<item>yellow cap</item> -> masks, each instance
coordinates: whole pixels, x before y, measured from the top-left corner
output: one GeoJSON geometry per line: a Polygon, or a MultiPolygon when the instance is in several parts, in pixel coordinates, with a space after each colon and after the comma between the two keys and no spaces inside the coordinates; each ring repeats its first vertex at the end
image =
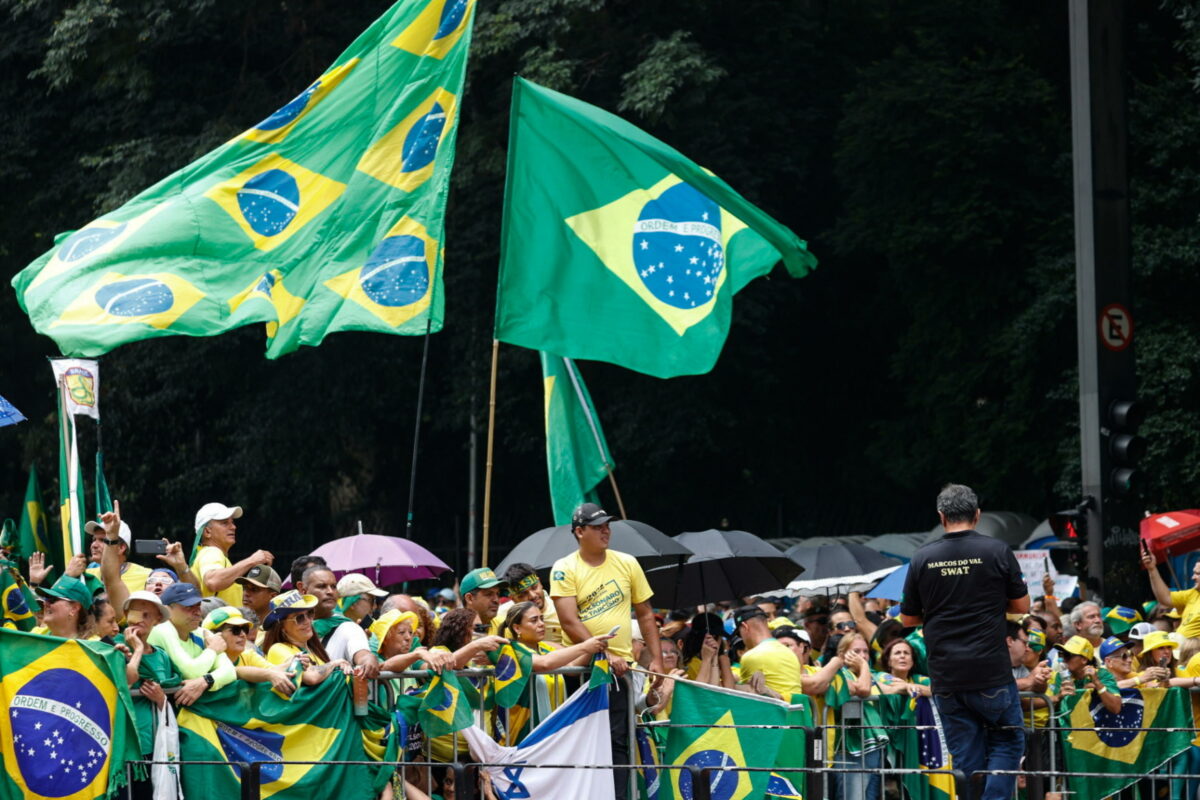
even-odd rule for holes
{"type": "Polygon", "coordinates": [[[1086,638],[1079,636],[1072,636],[1066,643],[1057,646],[1061,651],[1070,655],[1078,655],[1083,657],[1088,661],[1094,660],[1094,650],[1093,646],[1086,638]]]}
{"type": "Polygon", "coordinates": [[[381,646],[392,628],[396,625],[407,620],[411,622],[414,632],[419,622],[418,617],[414,612],[392,609],[379,617],[369,627],[370,632],[376,636],[381,646]]]}
{"type": "Polygon", "coordinates": [[[1160,647],[1170,647],[1173,649],[1177,647],[1177,643],[1173,641],[1168,633],[1160,630],[1156,630],[1146,635],[1142,640],[1143,646],[1142,653],[1148,653],[1160,647]]]}

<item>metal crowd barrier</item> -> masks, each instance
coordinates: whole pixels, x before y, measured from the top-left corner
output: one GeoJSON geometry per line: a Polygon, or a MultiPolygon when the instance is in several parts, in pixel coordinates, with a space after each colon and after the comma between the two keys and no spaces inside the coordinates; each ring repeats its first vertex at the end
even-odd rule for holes
{"type": "MultiPolygon", "coordinates": [[[[853,698],[843,705],[839,724],[823,725],[820,719],[813,728],[805,728],[805,767],[736,766],[704,767],[658,763],[653,768],[662,772],[680,771],[690,773],[694,800],[710,800],[710,780],[715,773],[762,773],[799,774],[803,780],[802,796],[808,800],[831,800],[835,797],[829,776],[877,773],[880,777],[880,799],[888,793],[886,778],[899,779],[906,775],[951,775],[958,799],[967,800],[989,774],[1011,774],[1026,778],[1026,797],[1036,800],[1049,792],[1073,793],[1062,788],[1063,781],[1072,777],[1104,777],[1149,779],[1152,797],[1160,784],[1181,781],[1200,781],[1200,774],[1171,772],[1172,764],[1187,757],[1186,751],[1150,773],[1105,773],[1071,772],[1059,768],[1061,735],[1074,730],[1124,730],[1099,727],[1076,728],[1061,726],[1053,699],[1043,694],[1021,692],[1022,699],[1040,698],[1048,703],[1046,724],[1036,725],[1034,709],[1022,709],[1023,727],[1029,741],[1024,769],[1007,771],[980,770],[967,777],[959,769],[918,769],[890,766],[882,756],[878,767],[867,767],[861,758],[845,753],[846,730],[871,728],[863,723],[863,704],[879,701],[880,696],[853,698]],[[838,734],[839,750],[828,754],[824,751],[828,733],[838,734]]],[[[456,780],[456,798],[475,799],[478,767],[497,765],[468,762],[401,761],[392,763],[398,770],[426,769],[424,786],[433,788],[431,772],[435,767],[452,770],[456,780]]],[[[624,689],[628,705],[630,756],[636,751],[636,726],[651,728],[702,727],[666,721],[639,722],[636,710],[637,696],[626,679],[624,689]]],[[[242,770],[242,800],[259,799],[261,762],[178,762],[174,764],[235,764],[242,770]]],[[[523,765],[527,768],[552,769],[609,769],[629,774],[629,798],[637,798],[636,775],[643,765],[621,764],[594,766],[570,764],[562,765],[523,765]]],[[[394,708],[395,698],[390,678],[428,678],[427,670],[410,670],[402,672],[382,672],[379,684],[394,708]]],[[[469,668],[454,671],[457,676],[479,679],[492,677],[492,668],[469,668]]],[[[590,666],[560,668],[543,674],[586,676],[590,673],[590,666]]],[[[271,763],[379,766],[381,761],[327,762],[285,762],[271,763]]],[[[781,728],[790,726],[768,725],[701,726],[706,728],[781,728]]],[[[1190,728],[1146,728],[1165,732],[1186,730],[1196,738],[1195,720],[1190,728]]],[[[888,730],[929,729],[915,725],[888,725],[888,730]]],[[[457,732],[452,740],[454,754],[460,752],[457,732]]],[[[138,764],[151,765],[151,761],[129,762],[129,769],[138,764]]]]}

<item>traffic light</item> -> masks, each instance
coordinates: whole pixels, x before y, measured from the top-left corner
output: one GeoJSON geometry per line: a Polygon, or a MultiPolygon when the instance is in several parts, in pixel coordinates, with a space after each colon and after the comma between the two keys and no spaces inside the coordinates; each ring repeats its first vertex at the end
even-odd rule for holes
{"type": "Polygon", "coordinates": [[[1136,468],[1137,463],[1146,453],[1146,440],[1136,434],[1144,416],[1141,404],[1132,400],[1112,400],[1108,410],[1108,451],[1109,458],[1108,487],[1117,497],[1128,497],[1140,491],[1143,481],[1143,473],[1136,468]]]}
{"type": "Polygon", "coordinates": [[[1093,507],[1093,499],[1089,496],[1082,501],[1073,508],[1056,512],[1049,516],[1048,521],[1057,538],[1068,544],[1073,544],[1081,548],[1087,547],[1087,511],[1093,507]]]}

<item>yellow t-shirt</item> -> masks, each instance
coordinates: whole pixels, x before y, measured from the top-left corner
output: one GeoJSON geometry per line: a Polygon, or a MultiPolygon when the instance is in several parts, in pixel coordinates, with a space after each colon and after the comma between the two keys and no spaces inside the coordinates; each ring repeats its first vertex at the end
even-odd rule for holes
{"type": "Polygon", "coordinates": [[[544,642],[555,644],[561,644],[563,641],[563,636],[556,608],[551,598],[547,597],[545,603],[545,607],[542,611],[545,628],[545,633],[544,642]]]}
{"type": "MultiPolygon", "coordinates": [[[[145,590],[145,584],[152,571],[146,567],[132,562],[126,562],[124,569],[120,576],[122,581],[131,593],[145,590]]],[[[94,576],[98,580],[102,580],[101,576],[100,567],[86,569],[87,574],[94,576]]]]}
{"type": "Polygon", "coordinates": [[[246,648],[233,663],[235,667],[243,666],[269,669],[273,669],[277,665],[270,662],[253,649],[246,648]]]}
{"type": "Polygon", "coordinates": [[[792,694],[802,692],[800,664],[794,652],[776,639],[769,637],[743,654],[740,664],[740,671],[743,678],[748,678],[756,672],[762,672],[767,686],[781,695],[785,700],[789,700],[792,694]]]}
{"type": "Polygon", "coordinates": [[[326,663],[315,654],[307,651],[297,646],[281,642],[276,642],[270,649],[267,654],[266,659],[270,666],[276,666],[285,664],[288,660],[301,653],[307,653],[315,666],[326,663]]]}
{"type": "Polygon", "coordinates": [[[225,589],[215,593],[206,585],[205,574],[214,569],[223,569],[231,567],[232,563],[220,548],[213,546],[205,546],[200,549],[197,556],[193,571],[199,579],[199,586],[202,595],[206,597],[215,595],[232,606],[239,607],[243,604],[243,590],[241,585],[235,582],[225,589]]]}
{"type": "Polygon", "coordinates": [[[1200,637],[1200,592],[1193,588],[1188,590],[1171,592],[1171,600],[1174,608],[1181,611],[1181,619],[1178,632],[1182,637],[1189,638],[1200,637]]]}
{"type": "MultiPolygon", "coordinates": [[[[631,627],[632,605],[649,600],[653,593],[638,562],[630,555],[608,549],[604,563],[594,568],[584,562],[577,551],[555,562],[551,571],[551,597],[575,597],[581,622],[592,635],[603,635],[616,626],[618,631],[614,639],[610,640],[609,651],[627,659],[632,659],[632,632],[631,627]]],[[[564,645],[574,644],[564,629],[561,637],[564,645]]]]}

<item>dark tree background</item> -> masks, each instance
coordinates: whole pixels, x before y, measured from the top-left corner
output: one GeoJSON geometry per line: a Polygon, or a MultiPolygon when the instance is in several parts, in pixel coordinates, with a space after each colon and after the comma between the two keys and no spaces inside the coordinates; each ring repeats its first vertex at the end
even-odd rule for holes
{"type": "MultiPolygon", "coordinates": [[[[928,529],[935,490],[948,479],[974,484],[988,507],[1041,515],[1076,498],[1078,470],[1074,281],[1066,2],[850,0],[639,2],[628,0],[480,0],[448,216],[446,329],[432,339],[415,507],[416,537],[459,567],[465,566],[470,429],[478,430],[481,495],[489,359],[511,76],[516,73],[620,113],[709,167],[809,241],[822,266],[804,280],[761,279],[738,295],[732,332],[717,368],[710,375],[661,381],[605,364],[582,365],[615,456],[629,514],[672,533],[728,524],[773,537],[928,529]]],[[[0,516],[18,516],[28,465],[37,462],[48,502],[57,496],[51,340],[34,334],[6,280],[50,246],[56,233],[78,227],[264,117],[304,88],[387,4],[380,2],[225,0],[0,0],[0,153],[0,389],[31,421],[0,431],[0,516]]],[[[258,326],[213,339],[166,338],[126,346],[102,358],[103,433],[109,482],[138,535],[188,536],[195,508],[213,499],[245,505],[242,547],[265,546],[288,558],[355,527],[396,534],[403,530],[421,339],[348,332],[272,363],[258,326]]],[[[1128,36],[1137,358],[1149,438],[1147,509],[1195,506],[1200,466],[1200,290],[1200,104],[1200,0],[1130,4],[1128,36]]],[[[550,523],[537,354],[506,346],[501,353],[493,510],[493,564],[521,537],[550,523]]],[[[93,426],[81,423],[83,452],[95,447],[93,426]]]]}

